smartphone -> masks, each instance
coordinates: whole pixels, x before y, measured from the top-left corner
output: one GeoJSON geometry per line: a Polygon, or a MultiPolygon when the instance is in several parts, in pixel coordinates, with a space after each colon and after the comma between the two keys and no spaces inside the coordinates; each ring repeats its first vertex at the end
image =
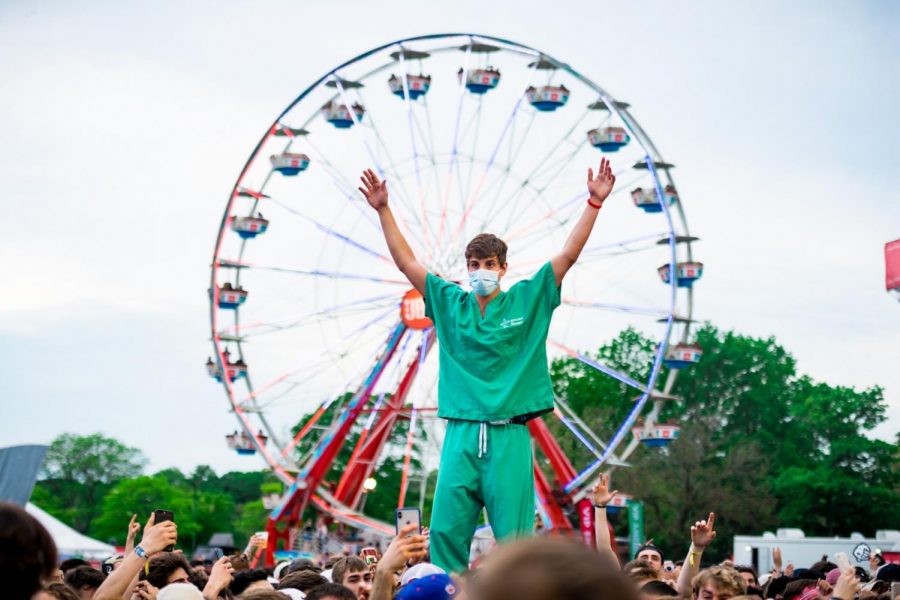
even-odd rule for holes
{"type": "Polygon", "coordinates": [[[847,554],[843,552],[839,552],[835,554],[835,562],[840,570],[841,573],[844,573],[847,569],[852,567],[847,554]]]}
{"type": "MultiPolygon", "coordinates": [[[[162,509],[158,509],[153,511],[154,517],[154,523],[156,524],[167,521],[174,521],[174,515],[173,511],[162,509]]],[[[175,548],[173,544],[164,548],[163,551],[168,552],[172,552],[175,548]]]]}
{"type": "Polygon", "coordinates": [[[377,554],[377,549],[373,547],[366,547],[362,548],[360,553],[362,557],[365,561],[367,565],[376,564],[378,559],[377,554]]]}
{"type": "Polygon", "coordinates": [[[398,508],[396,511],[396,518],[395,522],[396,530],[398,536],[401,529],[409,525],[415,525],[417,534],[421,534],[421,518],[419,508],[398,508]]]}
{"type": "Polygon", "coordinates": [[[224,555],[224,550],[220,547],[213,547],[212,550],[212,562],[216,562],[221,559],[224,555]]]}

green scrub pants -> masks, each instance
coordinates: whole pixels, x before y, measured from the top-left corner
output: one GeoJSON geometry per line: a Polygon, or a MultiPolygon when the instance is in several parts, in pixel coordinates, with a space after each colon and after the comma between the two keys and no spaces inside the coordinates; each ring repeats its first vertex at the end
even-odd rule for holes
{"type": "Polygon", "coordinates": [[[473,421],[450,419],[447,424],[430,525],[431,561],[446,571],[460,573],[468,569],[471,542],[483,507],[487,509],[488,518],[497,542],[532,534],[534,524],[534,482],[532,442],[527,426],[523,424],[509,424],[495,425],[473,421]]]}

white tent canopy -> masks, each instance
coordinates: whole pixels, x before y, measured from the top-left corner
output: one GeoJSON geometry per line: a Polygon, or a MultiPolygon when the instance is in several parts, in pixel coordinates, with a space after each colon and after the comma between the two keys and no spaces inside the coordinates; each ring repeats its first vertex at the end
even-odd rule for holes
{"type": "Polygon", "coordinates": [[[39,521],[48,530],[56,545],[60,557],[67,556],[77,556],[87,559],[104,559],[116,553],[115,547],[93,539],[76,531],[31,503],[25,506],[27,512],[39,521]]]}

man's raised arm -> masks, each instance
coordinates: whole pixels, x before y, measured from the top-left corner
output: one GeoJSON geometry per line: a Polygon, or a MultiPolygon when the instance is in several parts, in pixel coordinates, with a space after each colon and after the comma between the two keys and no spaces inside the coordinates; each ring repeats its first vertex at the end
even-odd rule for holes
{"type": "Polygon", "coordinates": [[[602,158],[595,178],[593,168],[588,170],[587,186],[590,195],[585,209],[567,240],[561,253],[550,259],[557,285],[560,285],[566,273],[575,264],[589,237],[603,203],[609,195],[615,183],[615,177],[612,173],[611,166],[607,158],[602,158]]]}
{"type": "Polygon", "coordinates": [[[413,286],[417,290],[424,296],[427,271],[423,265],[419,263],[406,240],[403,236],[388,205],[388,195],[386,181],[379,181],[378,177],[371,169],[367,169],[360,178],[364,187],[358,188],[371,206],[378,214],[382,229],[391,255],[396,265],[413,286]]]}

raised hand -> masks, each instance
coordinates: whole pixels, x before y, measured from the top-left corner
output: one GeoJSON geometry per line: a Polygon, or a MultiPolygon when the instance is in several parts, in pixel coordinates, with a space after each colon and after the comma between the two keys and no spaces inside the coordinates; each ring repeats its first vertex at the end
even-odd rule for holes
{"type": "Polygon", "coordinates": [[[851,566],[840,575],[832,591],[833,598],[844,600],[852,600],[860,589],[860,581],[856,578],[854,569],[851,566]]]}
{"type": "Polygon", "coordinates": [[[781,574],[783,568],[782,555],[781,551],[779,547],[775,547],[772,551],[772,560],[775,571],[779,574],[781,574]]]}
{"type": "Polygon", "coordinates": [[[150,518],[144,528],[141,543],[142,548],[149,554],[153,554],[162,551],[167,547],[176,543],[177,539],[177,525],[172,521],[165,521],[158,524],[155,523],[155,516],[152,512],[150,518]]]}
{"type": "Polygon", "coordinates": [[[592,489],[592,499],[595,506],[605,506],[618,494],[618,490],[609,491],[609,474],[600,474],[598,481],[592,489]]]}
{"type": "Polygon", "coordinates": [[[222,557],[213,564],[208,581],[203,590],[205,597],[217,598],[222,591],[229,586],[233,579],[233,568],[229,557],[222,557]]]}
{"type": "Polygon", "coordinates": [[[601,206],[612,190],[616,179],[612,172],[611,165],[607,159],[603,158],[600,163],[597,173],[595,178],[593,169],[589,168],[588,171],[587,184],[590,195],[590,202],[595,206],[601,206]]]}
{"type": "Polygon", "coordinates": [[[133,550],[136,537],[141,530],[141,526],[137,519],[137,515],[133,514],[129,523],[128,526],[124,551],[124,555],[128,555],[133,550]]]}
{"type": "Polygon", "coordinates": [[[387,548],[377,566],[378,571],[393,573],[400,570],[409,562],[419,562],[426,556],[426,537],[422,535],[410,535],[417,529],[417,525],[408,525],[401,529],[398,535],[387,548]]]}
{"type": "Polygon", "coordinates": [[[712,511],[706,520],[697,521],[691,528],[691,538],[693,546],[698,549],[703,550],[713,541],[716,536],[714,525],[715,515],[712,511]]]}
{"type": "Polygon", "coordinates": [[[370,169],[366,169],[360,179],[363,183],[364,187],[358,187],[359,191],[364,195],[367,201],[373,209],[378,210],[388,205],[388,199],[387,184],[386,180],[380,181],[376,174],[370,169]]]}

